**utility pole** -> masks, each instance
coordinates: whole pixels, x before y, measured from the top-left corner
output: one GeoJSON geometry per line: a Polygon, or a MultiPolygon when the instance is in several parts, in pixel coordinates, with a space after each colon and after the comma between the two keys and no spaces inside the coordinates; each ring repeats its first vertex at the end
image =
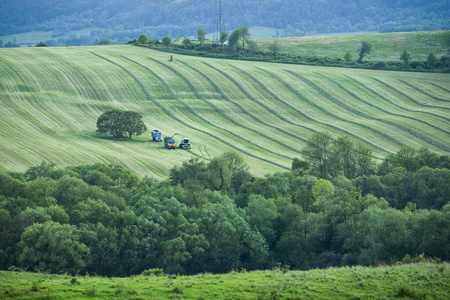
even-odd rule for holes
{"type": "Polygon", "coordinates": [[[213,43],[220,44],[220,41],[221,33],[224,29],[223,22],[223,15],[222,0],[216,0],[216,5],[215,20],[213,36],[213,43]]]}

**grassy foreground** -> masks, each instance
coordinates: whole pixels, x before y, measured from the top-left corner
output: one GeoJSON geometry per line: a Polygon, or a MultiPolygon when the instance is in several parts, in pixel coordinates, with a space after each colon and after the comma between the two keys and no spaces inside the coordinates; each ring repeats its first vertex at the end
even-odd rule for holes
{"type": "Polygon", "coordinates": [[[417,263],[394,266],[383,266],[374,268],[362,267],[331,268],[323,270],[299,271],[275,271],[235,272],[220,275],[204,274],[193,276],[134,276],[127,278],[105,278],[93,276],[78,276],[41,274],[33,273],[0,272],[0,297],[27,299],[175,299],[301,299],[381,299],[394,297],[412,299],[447,299],[450,295],[450,264],[417,263]]]}

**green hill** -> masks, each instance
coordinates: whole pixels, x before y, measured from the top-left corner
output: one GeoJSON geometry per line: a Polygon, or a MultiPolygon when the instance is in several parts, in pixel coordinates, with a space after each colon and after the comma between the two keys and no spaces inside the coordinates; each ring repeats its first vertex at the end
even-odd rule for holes
{"type": "Polygon", "coordinates": [[[371,147],[378,159],[397,151],[400,146],[427,147],[439,153],[450,153],[450,74],[434,74],[326,68],[213,59],[174,55],[174,61],[169,61],[170,54],[132,46],[0,49],[0,137],[0,169],[22,171],[47,159],[61,166],[100,162],[122,164],[140,176],[148,175],[163,178],[167,177],[169,169],[185,160],[196,157],[207,159],[227,151],[235,151],[243,156],[256,176],[289,169],[293,158],[302,156],[301,150],[310,135],[318,131],[328,131],[334,136],[348,136],[371,147]],[[149,130],[145,135],[130,140],[113,140],[95,135],[97,117],[110,108],[133,110],[141,113],[149,130]],[[177,133],[191,139],[192,150],[166,150],[161,143],[151,142],[151,129],[160,129],[164,136],[177,133]]]}
{"type": "Polygon", "coordinates": [[[290,37],[278,39],[257,39],[255,41],[262,50],[270,52],[269,47],[274,41],[278,41],[280,48],[280,53],[304,56],[312,56],[334,58],[343,58],[348,50],[354,60],[358,60],[359,50],[363,41],[370,43],[372,46],[372,50],[371,54],[367,55],[364,60],[371,61],[395,61],[400,62],[400,57],[403,51],[409,51],[412,61],[426,61],[431,52],[438,57],[447,55],[450,50],[450,31],[407,32],[356,34],[325,36],[295,37],[290,37]]]}

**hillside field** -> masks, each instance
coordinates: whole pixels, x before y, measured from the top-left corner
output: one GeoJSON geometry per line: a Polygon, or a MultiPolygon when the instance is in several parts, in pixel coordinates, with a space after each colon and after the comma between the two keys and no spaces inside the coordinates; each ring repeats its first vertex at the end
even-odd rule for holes
{"type": "Polygon", "coordinates": [[[174,55],[174,61],[169,61],[170,54],[133,46],[117,45],[84,47],[0,49],[0,170],[23,171],[46,160],[51,161],[60,167],[98,162],[121,164],[140,176],[153,176],[160,179],[167,177],[171,168],[191,158],[209,159],[226,151],[234,151],[243,156],[253,174],[260,176],[273,172],[289,170],[293,158],[302,156],[302,149],[311,134],[318,131],[329,131],[333,137],[347,136],[372,148],[376,159],[380,159],[406,145],[418,148],[424,146],[442,154],[450,154],[450,74],[394,72],[274,64],[174,55]],[[128,140],[115,140],[96,135],[96,120],[104,112],[112,108],[137,111],[141,113],[149,130],[144,135],[128,140]],[[177,142],[184,136],[191,138],[192,150],[166,150],[162,144],[151,141],[151,129],[160,129],[165,137],[178,133],[177,142]]]}
{"type": "Polygon", "coordinates": [[[399,62],[401,54],[406,50],[410,53],[412,61],[426,61],[431,52],[438,57],[449,54],[450,48],[450,31],[408,32],[377,33],[363,34],[348,34],[329,36],[318,36],[290,37],[278,39],[274,38],[264,39],[256,39],[255,41],[262,51],[269,51],[269,45],[278,40],[280,47],[280,53],[303,56],[311,56],[335,58],[344,58],[347,51],[351,54],[353,60],[359,59],[359,50],[363,41],[370,43],[372,47],[371,53],[364,58],[364,61],[395,61],[399,62]]]}
{"type": "Polygon", "coordinates": [[[276,271],[236,272],[217,275],[205,273],[193,276],[134,276],[126,278],[106,278],[94,276],[73,276],[0,271],[0,292],[5,298],[36,299],[113,299],[255,299],[381,299],[388,298],[425,299],[447,299],[450,286],[450,268],[448,263],[438,264],[420,263],[397,266],[331,268],[322,270],[318,269],[309,271],[290,271],[286,272],[276,271]]]}

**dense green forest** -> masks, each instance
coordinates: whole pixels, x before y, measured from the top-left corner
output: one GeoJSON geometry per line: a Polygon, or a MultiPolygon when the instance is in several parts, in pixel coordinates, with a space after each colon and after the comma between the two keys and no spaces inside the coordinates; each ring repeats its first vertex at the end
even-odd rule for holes
{"type": "Polygon", "coordinates": [[[374,164],[370,149],[345,137],[334,139],[326,133],[314,133],[303,149],[305,160],[293,159],[291,171],[254,178],[249,172],[249,167],[238,154],[228,152],[206,161],[193,158],[170,170],[170,179],[160,181],[147,177],[139,178],[121,166],[101,164],[73,166],[59,169],[49,162],[30,168],[25,173],[6,171],[0,173],[0,269],[96,274],[107,276],[124,276],[163,269],[167,273],[193,274],[205,272],[222,273],[237,269],[255,270],[272,268],[277,265],[293,269],[305,269],[352,265],[374,265],[399,261],[408,262],[418,255],[448,261],[450,250],[450,160],[448,155],[439,155],[425,148],[417,149],[402,146],[397,153],[388,155],[379,165],[374,164]]]}
{"type": "MultiPolygon", "coordinates": [[[[10,34],[33,31],[53,31],[53,37],[55,41],[62,36],[68,35],[73,31],[90,28],[90,34],[82,37],[71,36],[69,44],[86,44],[98,42],[98,38],[107,38],[120,42],[126,42],[129,38],[145,32],[154,38],[161,38],[168,35],[173,38],[179,35],[188,37],[196,35],[197,27],[204,27],[209,33],[213,31],[216,13],[215,1],[196,0],[174,1],[115,0],[111,1],[88,0],[80,1],[52,0],[48,1],[12,0],[2,0],[0,4],[0,36],[10,34]]],[[[242,25],[253,26],[258,25],[280,29],[283,36],[300,36],[321,33],[334,33],[368,31],[386,32],[399,31],[412,31],[445,30],[450,29],[450,9],[448,0],[431,1],[422,0],[414,1],[398,0],[394,1],[378,0],[374,1],[362,0],[343,1],[339,0],[316,1],[312,0],[253,1],[249,0],[244,1],[228,0],[223,2],[223,18],[225,30],[230,31],[242,25]]]]}

